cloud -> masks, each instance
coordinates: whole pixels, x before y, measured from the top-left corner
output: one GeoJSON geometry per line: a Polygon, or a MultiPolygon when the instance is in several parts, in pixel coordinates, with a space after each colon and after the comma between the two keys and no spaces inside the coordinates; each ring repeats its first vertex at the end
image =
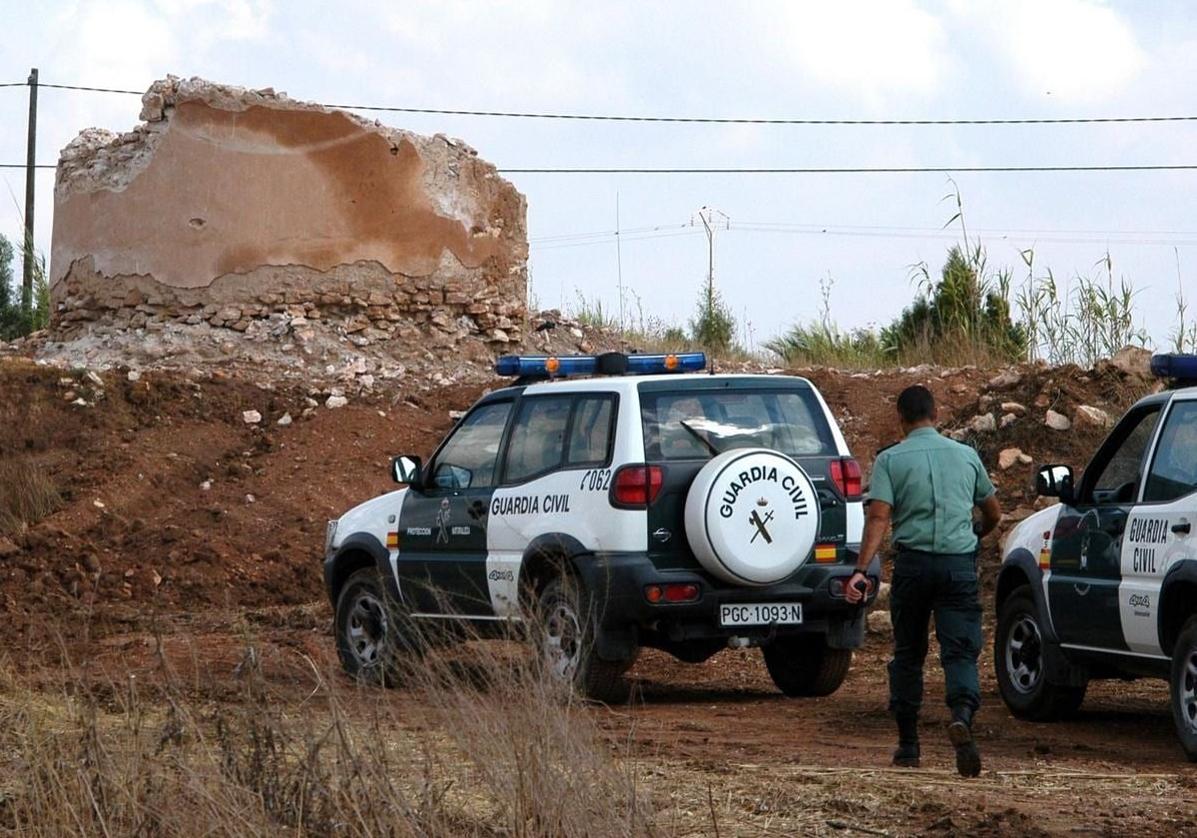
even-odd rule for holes
{"type": "Polygon", "coordinates": [[[1008,65],[1027,93],[1080,102],[1098,101],[1116,96],[1138,76],[1146,64],[1146,58],[1132,28],[1116,11],[1102,3],[1089,0],[1001,0],[1001,2],[956,4],[955,8],[962,17],[980,28],[989,50],[998,61],[1008,65]]]}
{"type": "Polygon", "coordinates": [[[780,37],[782,47],[804,75],[820,83],[870,99],[879,100],[893,93],[909,93],[925,96],[937,92],[950,65],[947,37],[939,19],[909,0],[844,0],[843,2],[786,4],[770,24],[780,37]]]}
{"type": "Polygon", "coordinates": [[[269,31],[274,4],[273,0],[154,0],[155,4],[176,28],[183,28],[201,40],[218,39],[243,40],[256,40],[266,35],[269,31]]]}

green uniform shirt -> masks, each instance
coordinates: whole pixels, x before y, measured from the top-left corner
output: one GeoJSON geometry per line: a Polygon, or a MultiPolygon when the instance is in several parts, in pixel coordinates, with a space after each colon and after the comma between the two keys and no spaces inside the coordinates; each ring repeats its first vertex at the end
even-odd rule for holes
{"type": "Polygon", "coordinates": [[[905,549],[936,553],[959,554],[976,550],[978,539],[972,531],[972,508],[994,494],[995,490],[975,449],[942,436],[933,428],[925,427],[913,431],[901,442],[880,452],[874,462],[867,499],[882,501],[892,506],[893,543],[905,549]]]}

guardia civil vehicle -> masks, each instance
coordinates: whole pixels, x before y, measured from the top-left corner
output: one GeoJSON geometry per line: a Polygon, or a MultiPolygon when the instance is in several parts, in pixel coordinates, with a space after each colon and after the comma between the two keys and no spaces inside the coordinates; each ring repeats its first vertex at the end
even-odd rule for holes
{"type": "Polygon", "coordinates": [[[1093,456],[1078,482],[1067,465],[1044,465],[1035,476],[1038,492],[1061,501],[1030,516],[1009,533],[1003,545],[1004,560],[997,586],[998,627],[995,636],[995,665],[1001,696],[1016,717],[1047,721],[1078,709],[1091,679],[1151,677],[1169,678],[1175,729],[1188,759],[1197,761],[1197,539],[1192,530],[1197,517],[1197,385],[1197,355],[1157,355],[1151,360],[1154,374],[1174,381],[1171,389],[1141,399],[1123,416],[1093,456]]]}
{"type": "MultiPolygon", "coordinates": [[[[863,635],[863,609],[846,604],[843,593],[857,555],[863,523],[861,472],[819,391],[806,379],[786,376],[704,374],[704,355],[608,355],[593,356],[504,356],[495,370],[517,380],[478,399],[427,461],[402,455],[392,462],[393,478],[405,488],[369,500],[328,524],[324,570],[342,665],[353,676],[384,682],[398,658],[420,651],[431,628],[462,628],[467,636],[509,635],[512,625],[530,629],[551,674],[587,697],[618,700],[626,687],[623,676],[643,646],[661,649],[686,662],[702,662],[724,647],[760,647],[774,683],[788,696],[827,695],[839,687],[863,635]]],[[[875,589],[879,566],[870,567],[875,589]]]]}

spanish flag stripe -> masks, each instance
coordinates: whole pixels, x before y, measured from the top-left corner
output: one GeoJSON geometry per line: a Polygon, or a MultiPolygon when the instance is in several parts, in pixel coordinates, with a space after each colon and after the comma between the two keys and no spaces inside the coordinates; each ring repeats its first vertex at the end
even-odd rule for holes
{"type": "Polygon", "coordinates": [[[833,562],[837,560],[837,549],[835,545],[831,544],[821,544],[815,546],[815,562],[833,562]]]}

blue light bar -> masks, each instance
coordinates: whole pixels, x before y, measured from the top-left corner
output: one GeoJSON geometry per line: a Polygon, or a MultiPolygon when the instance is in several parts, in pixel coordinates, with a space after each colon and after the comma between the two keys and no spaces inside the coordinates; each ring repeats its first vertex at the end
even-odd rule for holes
{"type": "Polygon", "coordinates": [[[627,368],[629,374],[656,374],[674,372],[695,372],[702,371],[706,365],[705,353],[699,352],[667,355],[643,355],[635,354],[627,356],[627,368]]]}
{"type": "Polygon", "coordinates": [[[509,355],[498,358],[495,365],[496,374],[507,376],[538,379],[601,374],[622,375],[639,375],[703,371],[706,364],[705,354],[700,352],[692,353],[649,355],[609,353],[603,355],[523,356],[509,355]]]}
{"type": "Polygon", "coordinates": [[[1191,354],[1174,354],[1157,354],[1152,356],[1150,363],[1150,368],[1153,375],[1162,378],[1170,378],[1186,380],[1197,380],[1197,355],[1191,354]]]}

